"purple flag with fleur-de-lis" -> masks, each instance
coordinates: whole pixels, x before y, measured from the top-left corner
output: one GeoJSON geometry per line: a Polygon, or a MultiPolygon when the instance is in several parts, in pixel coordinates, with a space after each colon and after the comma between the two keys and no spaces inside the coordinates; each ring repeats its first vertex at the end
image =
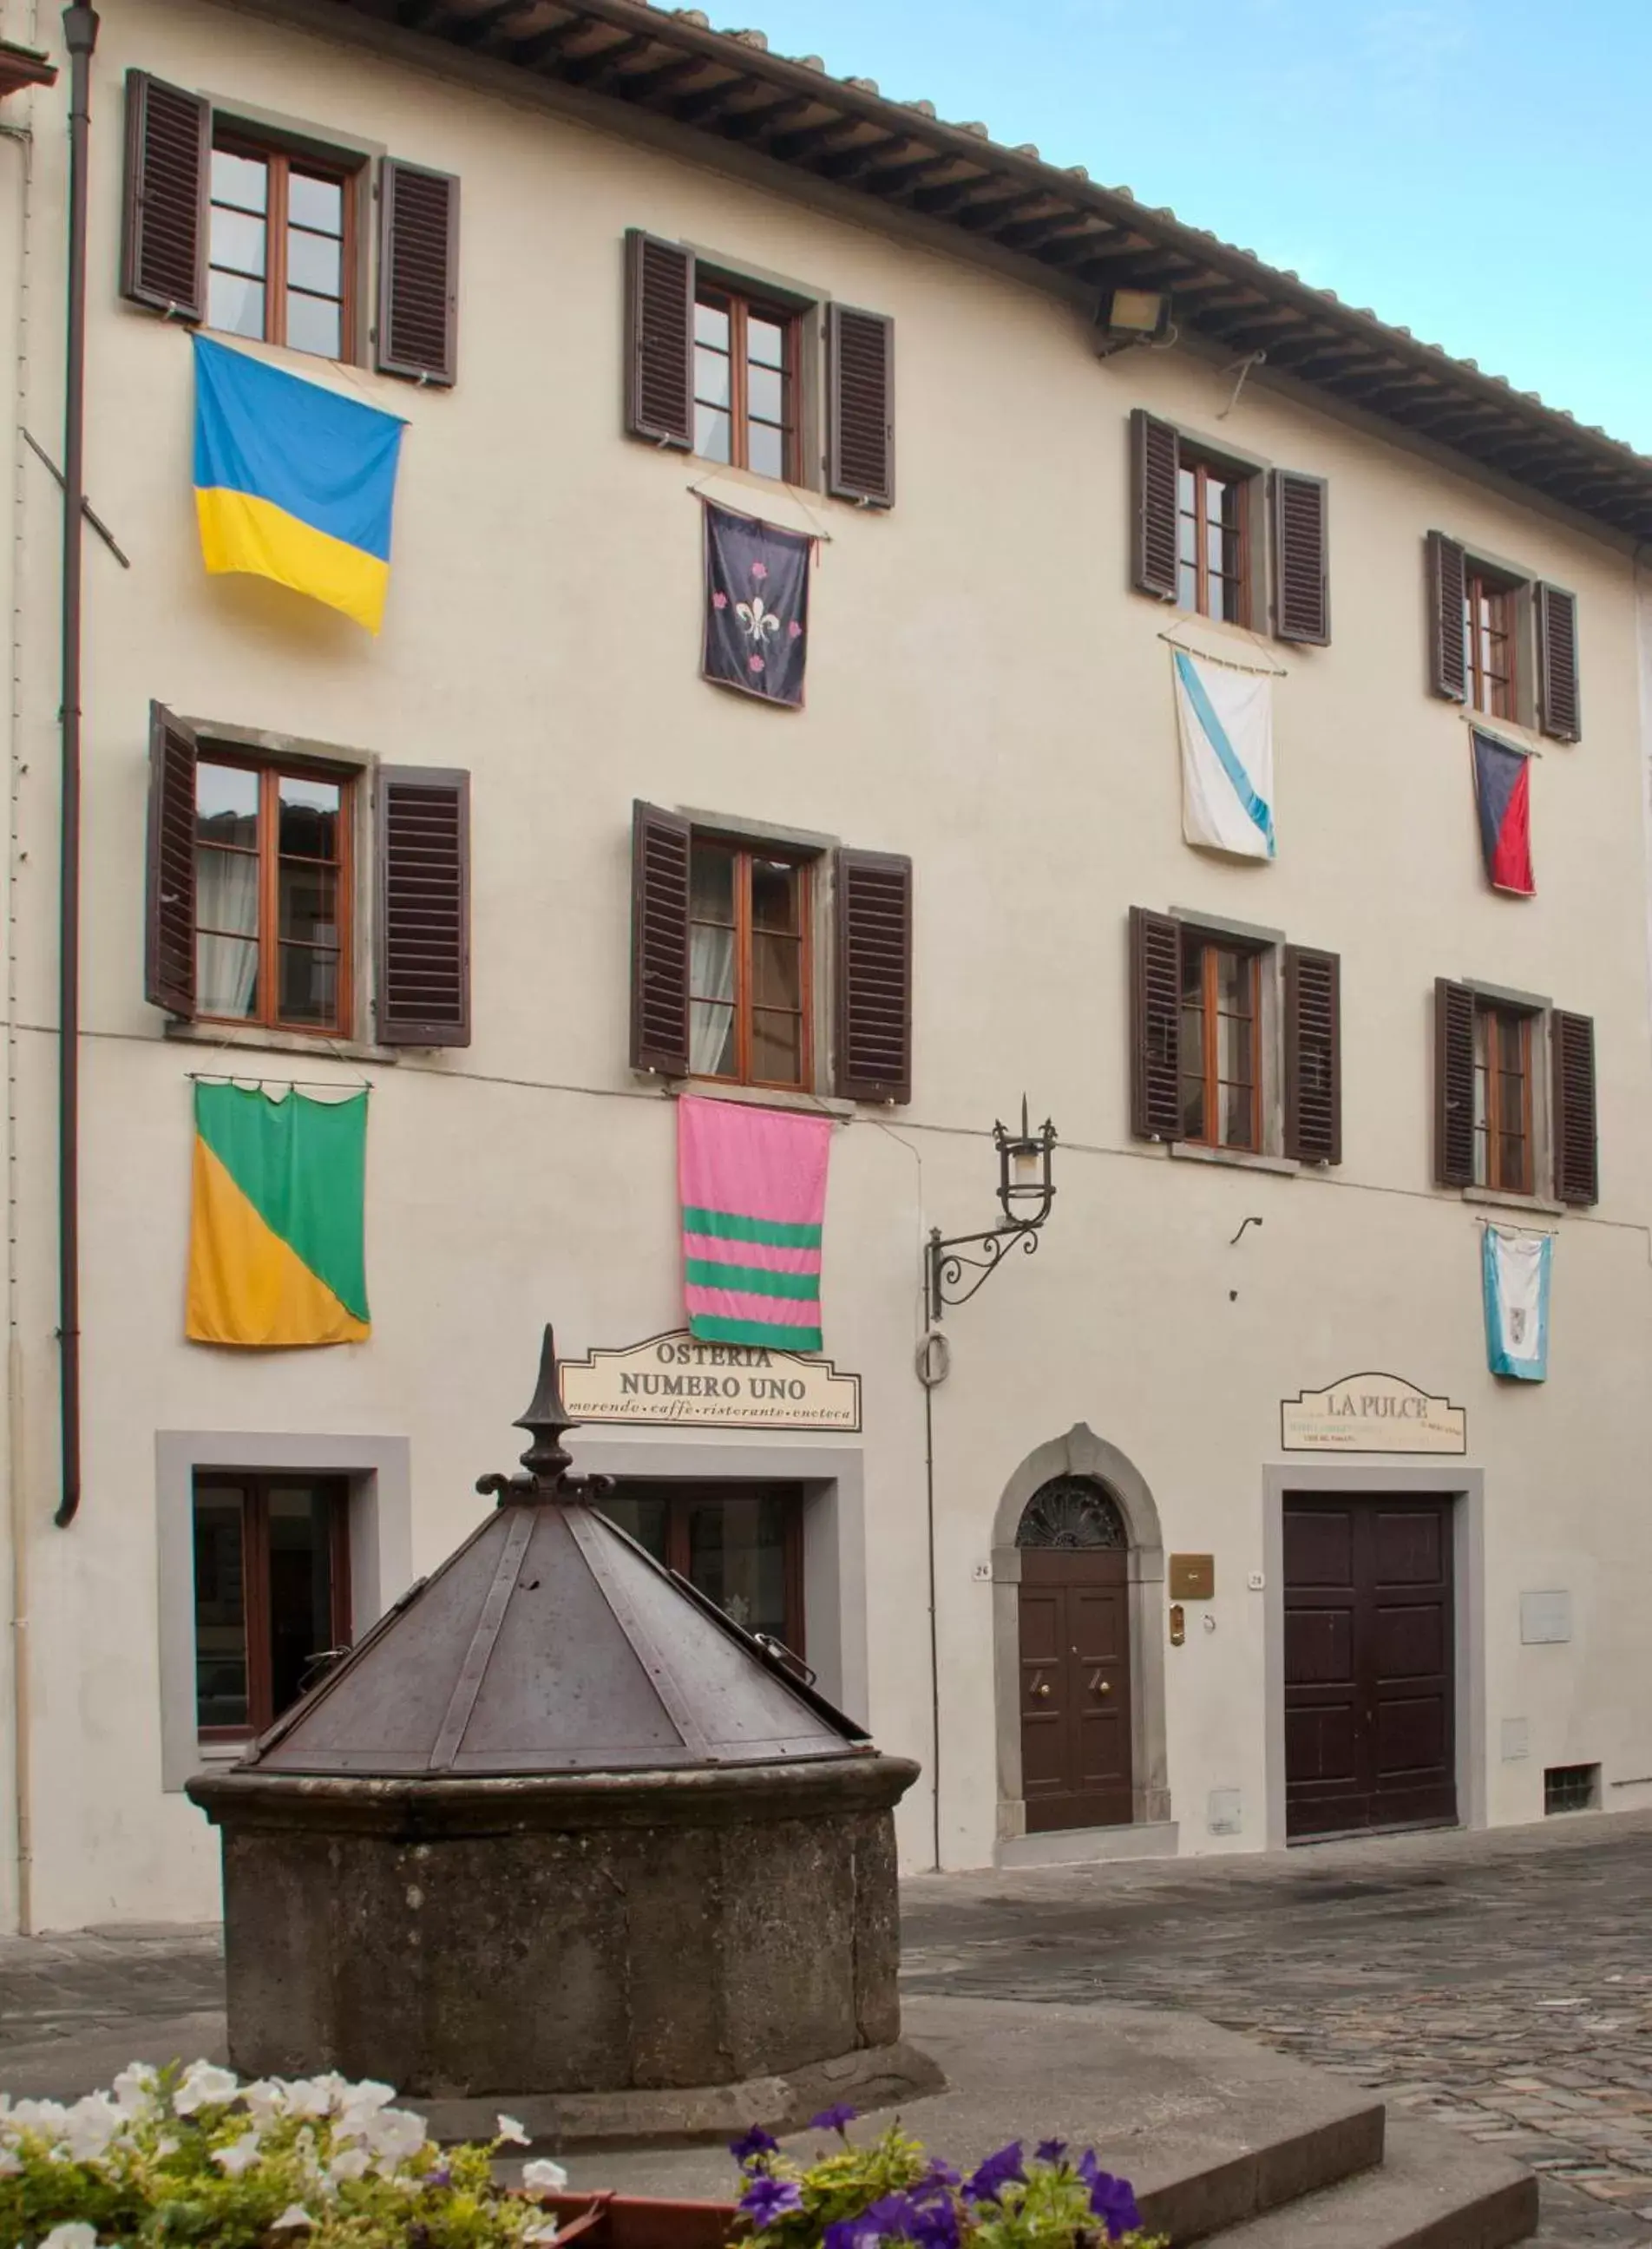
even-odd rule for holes
{"type": "Polygon", "coordinates": [[[803,703],[809,581],[813,539],[719,507],[705,503],[706,597],[703,676],[769,702],[798,708],[803,703]]]}

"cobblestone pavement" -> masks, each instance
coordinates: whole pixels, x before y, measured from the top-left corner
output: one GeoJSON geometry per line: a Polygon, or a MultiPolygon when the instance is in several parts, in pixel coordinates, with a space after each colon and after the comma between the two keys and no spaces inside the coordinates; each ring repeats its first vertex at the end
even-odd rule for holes
{"type": "MultiPolygon", "coordinates": [[[[905,1890],[906,1980],[912,1990],[1056,2002],[1103,1998],[1171,2006],[1208,2018],[1381,2092],[1393,2106],[1461,2129],[1532,2164],[1543,2178],[1542,2249],[1652,2245],[1652,1813],[1571,1819],[1490,1835],[1417,1835],[1274,1854],[917,1879],[905,1890]]],[[[222,1956],[217,1929],[167,1927],[0,1941],[0,2087],[13,2092],[71,2092],[106,2082],[126,2059],[222,2053],[222,1956]]]]}
{"type": "Polygon", "coordinates": [[[1257,1856],[919,1879],[905,1897],[906,1978],[912,1990],[1054,2002],[1102,1998],[1172,2006],[1203,2016],[1381,2092],[1392,2108],[1452,2126],[1530,2164],[1541,2177],[1545,2249],[1652,2243],[1652,1814],[1579,1817],[1488,1835],[1410,1835],[1257,1856]]]}

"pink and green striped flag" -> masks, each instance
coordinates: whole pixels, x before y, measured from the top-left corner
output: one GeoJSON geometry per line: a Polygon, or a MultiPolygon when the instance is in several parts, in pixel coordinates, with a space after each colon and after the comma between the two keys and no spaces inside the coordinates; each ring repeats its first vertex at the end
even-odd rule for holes
{"type": "Polygon", "coordinates": [[[690,1097],[678,1101],[678,1171],[683,1214],[685,1291],[691,1334],[698,1339],[804,1351],[822,1348],[820,1300],[821,1248],[831,1119],[690,1097]]]}

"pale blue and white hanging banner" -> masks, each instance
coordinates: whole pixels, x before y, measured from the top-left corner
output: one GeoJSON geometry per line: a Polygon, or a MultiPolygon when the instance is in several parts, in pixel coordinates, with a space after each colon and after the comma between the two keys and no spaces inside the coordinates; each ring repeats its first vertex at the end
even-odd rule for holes
{"type": "Polygon", "coordinates": [[[1483,1278],[1489,1368],[1494,1374],[1529,1381],[1546,1379],[1552,1237],[1546,1235],[1504,1232],[1487,1224],[1483,1235],[1483,1278]]]}
{"type": "Polygon", "coordinates": [[[1172,653],[1182,768],[1184,839],[1190,844],[1234,856],[1271,860],[1276,855],[1270,675],[1197,658],[1179,646],[1172,653]]]}

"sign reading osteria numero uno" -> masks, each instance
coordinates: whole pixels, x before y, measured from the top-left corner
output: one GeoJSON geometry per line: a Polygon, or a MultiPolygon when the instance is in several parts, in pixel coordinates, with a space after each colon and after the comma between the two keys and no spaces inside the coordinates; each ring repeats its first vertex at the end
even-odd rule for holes
{"type": "Polygon", "coordinates": [[[563,1400],[571,1417],[582,1423],[663,1423],[728,1428],[798,1428],[858,1431],[861,1426],[860,1377],[838,1372],[830,1362],[762,1347],[701,1342],[683,1331],[657,1337],[624,1349],[593,1351],[587,1358],[561,1363],[563,1400]]]}
{"type": "Polygon", "coordinates": [[[1466,1451],[1466,1411],[1443,1398],[1430,1396],[1400,1378],[1382,1373],[1364,1373],[1343,1379],[1319,1391],[1306,1391],[1281,1403],[1281,1448],[1311,1452],[1463,1455],[1466,1451]]]}

